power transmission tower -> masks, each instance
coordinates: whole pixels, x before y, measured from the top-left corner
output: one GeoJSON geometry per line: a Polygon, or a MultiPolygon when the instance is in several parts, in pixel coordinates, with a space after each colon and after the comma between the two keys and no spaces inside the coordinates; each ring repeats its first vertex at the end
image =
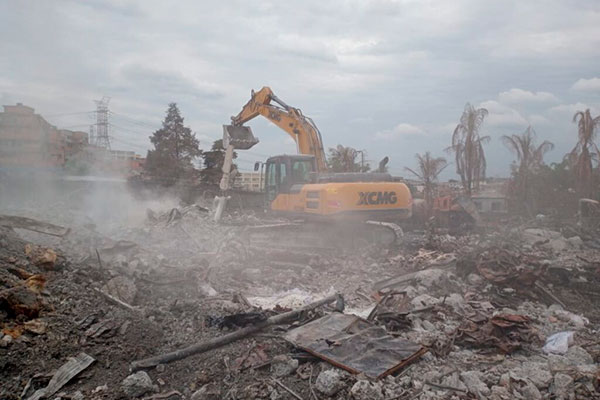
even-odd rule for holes
{"type": "Polygon", "coordinates": [[[108,118],[109,114],[108,105],[110,98],[105,96],[100,100],[95,100],[96,106],[96,118],[97,118],[95,130],[95,145],[106,149],[110,151],[109,123],[108,118]]]}
{"type": "Polygon", "coordinates": [[[88,142],[90,145],[94,145],[96,144],[95,133],[95,124],[91,124],[89,128],[89,135],[88,142]]]}

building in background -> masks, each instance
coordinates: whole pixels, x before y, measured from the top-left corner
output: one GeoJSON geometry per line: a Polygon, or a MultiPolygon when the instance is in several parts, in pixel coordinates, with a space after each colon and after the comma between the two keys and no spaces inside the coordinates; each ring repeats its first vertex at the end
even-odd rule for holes
{"type": "Polygon", "coordinates": [[[65,162],[65,148],[66,144],[64,136],[55,127],[50,124],[40,115],[35,113],[33,108],[18,103],[14,105],[4,105],[4,110],[0,115],[0,168],[7,169],[59,169],[63,167],[65,162]]]}
{"type": "Polygon", "coordinates": [[[8,171],[48,170],[65,172],[66,174],[87,175],[115,175],[128,176],[141,172],[146,160],[132,151],[110,150],[90,144],[88,133],[57,128],[49,123],[31,107],[18,103],[15,105],[4,105],[4,111],[0,113],[0,169],[8,171]]]}
{"type": "Polygon", "coordinates": [[[262,185],[261,172],[238,172],[235,181],[235,187],[246,190],[251,191],[262,191],[262,185]]]}

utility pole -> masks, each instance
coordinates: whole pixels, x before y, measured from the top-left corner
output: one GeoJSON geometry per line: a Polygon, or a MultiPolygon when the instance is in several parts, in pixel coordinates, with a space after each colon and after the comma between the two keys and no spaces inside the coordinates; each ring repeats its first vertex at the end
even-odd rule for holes
{"type": "Polygon", "coordinates": [[[109,119],[108,121],[109,113],[108,105],[110,98],[105,96],[100,100],[95,100],[96,107],[96,114],[97,122],[96,120],[95,139],[95,146],[101,147],[105,149],[110,150],[109,126],[109,119]]]}

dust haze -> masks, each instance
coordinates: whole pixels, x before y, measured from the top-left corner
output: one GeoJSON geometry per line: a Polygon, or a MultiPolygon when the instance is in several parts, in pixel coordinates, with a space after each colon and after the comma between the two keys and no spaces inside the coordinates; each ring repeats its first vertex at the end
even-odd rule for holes
{"type": "Polygon", "coordinates": [[[10,30],[0,65],[0,284],[0,399],[355,399],[600,399],[600,310],[600,153],[597,145],[600,126],[600,79],[591,65],[598,65],[598,4],[585,0],[570,8],[558,2],[491,4],[388,1],[309,3],[293,10],[275,3],[206,5],[186,2],[168,6],[155,1],[122,4],[107,0],[91,3],[30,4],[10,1],[0,5],[0,29],[10,30]]]}

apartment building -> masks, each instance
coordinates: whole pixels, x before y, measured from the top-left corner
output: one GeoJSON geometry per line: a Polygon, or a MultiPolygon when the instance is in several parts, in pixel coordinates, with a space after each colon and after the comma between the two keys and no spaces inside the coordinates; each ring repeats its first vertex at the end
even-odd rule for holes
{"type": "Polygon", "coordinates": [[[8,169],[15,168],[39,168],[48,169],[61,168],[65,162],[65,150],[66,142],[64,137],[55,127],[50,124],[40,115],[35,113],[34,108],[18,103],[14,105],[3,105],[4,111],[0,113],[0,167],[8,169]]]}

